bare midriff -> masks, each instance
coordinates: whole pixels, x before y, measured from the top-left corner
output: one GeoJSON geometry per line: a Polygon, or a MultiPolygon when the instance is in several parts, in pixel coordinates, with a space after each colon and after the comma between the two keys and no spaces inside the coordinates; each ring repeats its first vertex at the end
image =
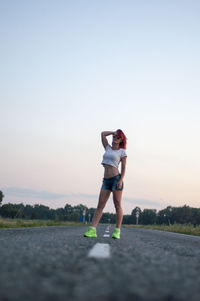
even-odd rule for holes
{"type": "Polygon", "coordinates": [[[110,178],[115,176],[119,174],[119,170],[115,167],[110,165],[104,164],[103,165],[105,169],[104,172],[104,178],[110,178]]]}

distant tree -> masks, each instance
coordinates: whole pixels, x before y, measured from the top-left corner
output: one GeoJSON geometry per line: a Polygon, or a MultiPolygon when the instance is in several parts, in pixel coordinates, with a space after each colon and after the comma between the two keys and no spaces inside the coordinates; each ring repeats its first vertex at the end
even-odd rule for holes
{"type": "Polygon", "coordinates": [[[81,204],[77,206],[74,206],[73,208],[73,212],[72,217],[74,221],[80,221],[84,214],[86,215],[86,214],[88,210],[87,206],[81,204]]]}
{"type": "Polygon", "coordinates": [[[198,208],[191,208],[192,212],[192,219],[191,223],[195,225],[195,226],[200,224],[200,209],[198,208]]]}
{"type": "Polygon", "coordinates": [[[64,208],[65,212],[67,215],[72,213],[73,209],[73,208],[70,204],[66,204],[64,208]]]}
{"type": "Polygon", "coordinates": [[[26,205],[24,209],[24,214],[26,219],[34,219],[35,218],[34,211],[34,207],[30,205],[26,205]]]}
{"type": "Polygon", "coordinates": [[[174,208],[173,214],[174,214],[175,221],[178,223],[184,224],[185,223],[191,223],[193,222],[193,218],[192,214],[193,216],[192,208],[186,205],[182,206],[184,207],[178,207],[174,208]]]}
{"type": "Polygon", "coordinates": [[[7,218],[14,218],[16,215],[18,211],[18,210],[13,204],[9,203],[8,204],[4,204],[1,208],[1,216],[7,218]]]}
{"type": "Polygon", "coordinates": [[[54,210],[54,219],[57,220],[65,220],[65,209],[62,208],[58,208],[54,210]]]}
{"type": "Polygon", "coordinates": [[[64,220],[66,221],[70,221],[72,217],[73,209],[73,208],[70,204],[66,204],[64,208],[64,220]]]}
{"type": "Polygon", "coordinates": [[[135,219],[133,215],[123,215],[123,224],[133,224],[133,218],[135,222],[135,219]]]}
{"type": "Polygon", "coordinates": [[[142,212],[141,208],[137,206],[137,207],[134,208],[131,213],[132,217],[132,222],[130,223],[135,224],[136,224],[136,212],[139,212],[139,219],[140,221],[142,212]]]}
{"type": "Polygon", "coordinates": [[[20,203],[20,204],[13,205],[13,207],[16,211],[15,219],[16,218],[25,218],[24,208],[25,208],[23,204],[24,203],[20,203]]]}
{"type": "Polygon", "coordinates": [[[168,207],[164,209],[159,211],[157,217],[157,223],[160,224],[168,224],[166,225],[174,224],[175,221],[176,223],[176,215],[175,208],[170,206],[168,206],[168,207]]]}
{"type": "Polygon", "coordinates": [[[4,196],[2,191],[0,191],[0,204],[1,206],[4,196]]]}
{"type": "Polygon", "coordinates": [[[73,207],[73,212],[77,212],[81,214],[80,215],[82,214],[85,209],[85,211],[88,210],[87,206],[81,204],[73,207]]]}
{"type": "Polygon", "coordinates": [[[110,223],[112,224],[116,222],[116,214],[107,212],[105,212],[104,214],[103,212],[100,222],[103,223],[110,223]]]}
{"type": "Polygon", "coordinates": [[[34,214],[35,219],[49,219],[49,207],[47,206],[37,204],[35,205],[34,206],[34,214]]]}
{"type": "Polygon", "coordinates": [[[86,221],[89,222],[90,221],[91,222],[95,212],[96,208],[89,208],[86,213],[86,221]]]}
{"type": "Polygon", "coordinates": [[[156,222],[156,209],[144,209],[141,215],[141,223],[145,225],[150,224],[155,224],[156,222]]]}

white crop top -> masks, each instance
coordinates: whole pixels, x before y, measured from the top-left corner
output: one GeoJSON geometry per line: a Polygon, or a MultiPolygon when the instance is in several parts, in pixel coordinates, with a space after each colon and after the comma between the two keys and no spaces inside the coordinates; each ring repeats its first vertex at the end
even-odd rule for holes
{"type": "Polygon", "coordinates": [[[114,167],[118,168],[120,162],[122,158],[127,156],[127,155],[124,149],[120,148],[119,150],[113,150],[111,146],[108,144],[106,147],[105,154],[104,152],[102,163],[101,161],[102,166],[104,164],[110,165],[114,167]]]}

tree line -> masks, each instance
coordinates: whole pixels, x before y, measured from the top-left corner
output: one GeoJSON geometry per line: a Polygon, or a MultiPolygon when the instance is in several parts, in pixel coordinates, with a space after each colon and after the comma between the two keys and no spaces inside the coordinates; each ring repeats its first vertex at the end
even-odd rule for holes
{"type": "Polygon", "coordinates": [[[139,216],[138,220],[139,224],[147,225],[150,224],[156,224],[160,225],[162,224],[171,225],[176,223],[183,224],[193,224],[194,226],[199,225],[200,225],[200,208],[195,208],[186,205],[179,207],[175,207],[169,206],[162,210],[158,211],[155,209],[146,209],[142,210],[138,207],[137,207],[132,210],[131,215],[125,215],[124,218],[124,223],[127,224],[136,224],[137,222],[136,216],[136,212],[139,212],[139,216]]]}
{"type": "MultiPolygon", "coordinates": [[[[45,220],[70,221],[81,222],[91,222],[93,216],[96,208],[89,208],[86,206],[81,204],[76,206],[71,206],[70,204],[66,204],[64,208],[51,209],[47,206],[37,204],[33,206],[29,205],[25,205],[22,203],[18,204],[14,204],[8,203],[0,206],[0,215],[5,218],[37,219],[45,220]]],[[[145,209],[143,210],[139,207],[135,207],[132,211],[130,215],[124,215],[123,220],[123,224],[137,224],[137,222],[144,225],[153,224],[166,224],[168,225],[176,223],[184,224],[186,223],[190,223],[194,225],[200,225],[200,208],[193,208],[185,205],[181,207],[175,207],[169,206],[162,210],[158,211],[155,209],[145,209]],[[139,215],[137,220],[136,213],[139,215]]],[[[115,223],[116,219],[116,215],[113,213],[109,213],[107,212],[102,214],[101,223],[115,223]]],[[[3,194],[0,190],[0,205],[2,204],[3,194]]]]}

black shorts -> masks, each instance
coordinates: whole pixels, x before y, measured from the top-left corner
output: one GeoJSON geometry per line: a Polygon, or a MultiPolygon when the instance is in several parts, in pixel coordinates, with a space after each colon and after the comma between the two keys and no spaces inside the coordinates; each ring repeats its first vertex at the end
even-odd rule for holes
{"type": "Polygon", "coordinates": [[[124,187],[124,183],[122,181],[122,188],[118,189],[117,185],[120,180],[121,176],[121,174],[119,174],[115,176],[110,178],[103,178],[103,183],[101,189],[104,190],[109,190],[111,191],[118,190],[122,191],[124,187]]]}

